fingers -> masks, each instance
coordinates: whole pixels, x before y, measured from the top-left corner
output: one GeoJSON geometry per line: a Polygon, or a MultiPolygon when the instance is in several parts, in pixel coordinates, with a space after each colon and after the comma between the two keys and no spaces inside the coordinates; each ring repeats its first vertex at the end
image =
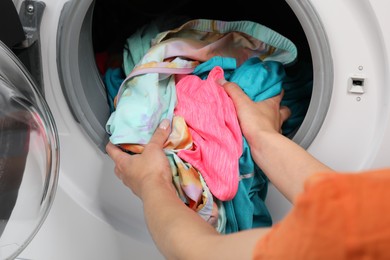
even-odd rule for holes
{"type": "Polygon", "coordinates": [[[290,116],[291,114],[291,110],[286,106],[281,106],[280,104],[283,98],[284,94],[284,89],[282,89],[281,93],[271,98],[272,100],[273,98],[275,103],[276,102],[280,107],[279,106],[280,120],[281,124],[287,120],[290,116]]]}
{"type": "MultiPolygon", "coordinates": [[[[155,131],[149,143],[149,144],[153,144],[157,145],[162,148],[170,133],[170,123],[168,119],[163,119],[165,120],[162,120],[159,126],[155,131]]],[[[117,162],[119,158],[125,154],[120,148],[110,142],[108,142],[106,146],[106,150],[107,154],[111,157],[113,161],[117,162]]]]}
{"type": "Polygon", "coordinates": [[[106,151],[108,155],[109,155],[114,162],[115,164],[114,172],[117,177],[121,180],[122,180],[122,173],[121,169],[124,168],[126,168],[125,165],[127,161],[125,160],[129,155],[121,150],[120,148],[110,142],[108,142],[106,146],[106,151]]]}
{"type": "Polygon", "coordinates": [[[220,79],[216,81],[223,87],[226,92],[231,98],[238,113],[239,120],[241,119],[240,123],[241,127],[247,128],[244,124],[250,122],[254,119],[266,120],[270,120],[274,122],[275,129],[279,129],[282,124],[291,116],[291,111],[288,107],[280,105],[285,93],[283,88],[280,93],[266,100],[259,102],[255,102],[249,98],[241,88],[236,84],[232,82],[229,82],[224,79],[220,79]],[[253,115],[248,118],[248,115],[253,115]]]}
{"type": "Polygon", "coordinates": [[[167,119],[163,119],[160,123],[159,127],[156,129],[154,134],[149,142],[149,144],[155,144],[159,147],[163,148],[165,141],[167,140],[170,133],[171,128],[170,125],[170,121],[167,119]]]}
{"type": "Polygon", "coordinates": [[[280,104],[281,100],[282,101],[284,94],[284,89],[282,89],[280,93],[278,95],[277,94],[275,98],[277,103],[280,104]]]}
{"type": "MultiPolygon", "coordinates": [[[[235,83],[226,81],[225,79],[219,79],[217,82],[223,87],[232,100],[236,108],[238,108],[251,103],[253,102],[253,100],[249,98],[241,88],[235,83]]],[[[279,105],[284,95],[284,90],[282,89],[281,93],[271,98],[272,99],[279,105]]],[[[287,116],[287,110],[286,112],[285,110],[286,114],[287,116]]]]}
{"type": "Polygon", "coordinates": [[[110,142],[108,142],[106,146],[106,150],[107,154],[111,157],[113,161],[117,161],[116,160],[123,152],[122,150],[110,142]]]}
{"type": "Polygon", "coordinates": [[[223,87],[232,100],[236,108],[238,108],[246,104],[254,102],[244,93],[244,91],[235,83],[226,81],[225,79],[220,79],[216,82],[219,84],[223,87]]]}
{"type": "Polygon", "coordinates": [[[286,106],[281,106],[280,109],[281,121],[282,123],[286,121],[290,116],[291,114],[291,110],[286,106]]]}

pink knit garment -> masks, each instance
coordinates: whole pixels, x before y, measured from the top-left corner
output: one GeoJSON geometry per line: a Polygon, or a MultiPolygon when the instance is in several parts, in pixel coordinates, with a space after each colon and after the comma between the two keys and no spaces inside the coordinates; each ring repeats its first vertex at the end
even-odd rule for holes
{"type": "Polygon", "coordinates": [[[197,76],[193,75],[184,75],[176,85],[177,93],[177,104],[175,108],[174,114],[182,116],[185,120],[192,136],[194,145],[192,149],[182,150],[178,151],[178,156],[189,163],[199,171],[203,177],[212,194],[219,199],[223,201],[231,200],[235,195],[238,188],[239,166],[239,159],[243,151],[242,134],[233,102],[222,87],[216,81],[217,79],[224,78],[224,73],[221,67],[215,67],[210,72],[207,79],[203,80],[197,76]]]}

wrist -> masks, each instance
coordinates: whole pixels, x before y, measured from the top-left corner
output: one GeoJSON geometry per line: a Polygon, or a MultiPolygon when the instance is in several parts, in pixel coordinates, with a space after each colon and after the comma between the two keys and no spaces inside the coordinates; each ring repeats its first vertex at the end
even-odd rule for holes
{"type": "Polygon", "coordinates": [[[246,138],[251,150],[256,150],[261,151],[264,146],[264,145],[268,143],[272,143],[274,141],[269,141],[276,138],[283,138],[284,136],[275,130],[274,129],[270,130],[266,130],[262,129],[263,130],[258,130],[255,134],[251,135],[248,135],[246,138]]]}
{"type": "Polygon", "coordinates": [[[151,198],[151,199],[160,201],[162,200],[164,196],[169,195],[168,196],[172,195],[176,196],[176,191],[174,186],[172,182],[172,180],[168,180],[160,175],[159,177],[155,178],[149,178],[143,181],[140,187],[138,196],[141,200],[145,202],[147,199],[151,198]]]}

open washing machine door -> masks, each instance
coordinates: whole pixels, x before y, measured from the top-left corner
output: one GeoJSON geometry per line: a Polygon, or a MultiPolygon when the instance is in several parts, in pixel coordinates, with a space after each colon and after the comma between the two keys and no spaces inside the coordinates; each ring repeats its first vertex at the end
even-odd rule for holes
{"type": "Polygon", "coordinates": [[[14,259],[31,241],[43,223],[50,209],[56,190],[58,177],[59,161],[58,136],[52,115],[46,103],[28,72],[18,58],[4,43],[0,41],[0,169],[0,259],[14,259]]]}

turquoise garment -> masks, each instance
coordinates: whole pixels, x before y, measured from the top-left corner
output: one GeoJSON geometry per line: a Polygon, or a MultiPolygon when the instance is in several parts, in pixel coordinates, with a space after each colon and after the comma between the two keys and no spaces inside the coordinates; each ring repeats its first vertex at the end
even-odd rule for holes
{"type": "Polygon", "coordinates": [[[280,62],[272,61],[262,61],[258,58],[254,57],[247,60],[244,64],[239,67],[232,73],[231,77],[227,80],[238,84],[243,90],[252,100],[256,102],[264,100],[274,96],[280,93],[282,89],[282,85],[285,75],[285,71],[283,66],[280,62]]]}
{"type": "Polygon", "coordinates": [[[225,79],[229,81],[237,83],[252,100],[257,102],[274,96],[280,93],[282,89],[282,84],[286,74],[283,66],[280,62],[274,61],[262,61],[256,57],[250,58],[237,68],[236,63],[234,58],[216,56],[201,64],[196,67],[193,73],[203,79],[207,77],[209,70],[216,66],[222,67],[224,71],[225,79]]]}
{"type": "Polygon", "coordinates": [[[303,61],[299,61],[290,68],[286,68],[286,72],[287,74],[283,81],[284,96],[280,104],[286,106],[291,110],[291,116],[287,119],[282,126],[282,133],[287,136],[294,132],[301,124],[304,119],[310,103],[312,93],[313,79],[313,72],[311,63],[303,61]]]}
{"type": "MultiPolygon", "coordinates": [[[[239,162],[241,176],[247,176],[253,173],[253,177],[245,178],[241,179],[239,186],[239,191],[232,200],[224,203],[227,218],[226,233],[230,233],[252,228],[272,225],[272,218],[265,204],[265,200],[268,188],[268,180],[264,174],[253,161],[250,151],[250,148],[244,136],[244,151],[239,162]]],[[[249,97],[256,102],[264,100],[274,96],[280,93],[282,89],[282,84],[286,74],[283,66],[280,62],[272,61],[262,61],[258,58],[251,58],[241,66],[234,71],[228,80],[238,84],[249,97]]]]}
{"type": "Polygon", "coordinates": [[[103,81],[106,87],[107,91],[108,98],[110,110],[111,113],[115,110],[114,105],[114,100],[117,93],[121,84],[125,78],[125,76],[122,69],[120,68],[108,68],[105,73],[103,77],[103,81]]]}
{"type": "MultiPolygon", "coordinates": [[[[239,174],[243,177],[240,182],[237,194],[232,200],[223,202],[225,209],[226,219],[225,233],[227,234],[258,227],[266,227],[272,225],[272,219],[267,207],[264,202],[268,191],[268,182],[266,177],[262,171],[254,163],[253,174],[247,177],[241,173],[239,174]]],[[[241,171],[241,166],[247,170],[248,170],[249,166],[240,164],[240,173],[241,171]]]]}
{"type": "Polygon", "coordinates": [[[245,138],[243,137],[244,150],[239,162],[240,181],[237,194],[232,200],[223,202],[225,208],[226,222],[225,232],[226,234],[257,227],[272,226],[272,219],[265,203],[265,199],[268,191],[268,179],[261,170],[254,162],[251,155],[249,146],[245,138]]]}
{"type": "Polygon", "coordinates": [[[192,74],[199,76],[203,80],[207,78],[209,74],[210,71],[216,66],[220,66],[224,71],[224,75],[225,79],[227,79],[231,77],[231,75],[237,67],[236,58],[226,57],[215,56],[213,57],[207,61],[200,64],[195,68],[192,74]]]}

